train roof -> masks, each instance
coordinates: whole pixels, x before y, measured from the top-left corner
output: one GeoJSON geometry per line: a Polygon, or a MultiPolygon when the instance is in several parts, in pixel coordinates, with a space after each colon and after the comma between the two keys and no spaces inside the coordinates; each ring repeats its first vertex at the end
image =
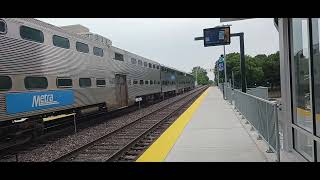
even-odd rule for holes
{"type": "Polygon", "coordinates": [[[132,56],[141,60],[145,60],[149,61],[158,65],[160,65],[160,63],[156,61],[146,58],[134,53],[128,51],[114,46],[112,46],[110,47],[116,50],[116,51],[120,51],[121,53],[121,51],[126,54],[130,56],[132,56]]]}
{"type": "Polygon", "coordinates": [[[76,28],[77,27],[82,27],[82,31],[86,28],[89,32],[89,29],[81,25],[75,25],[65,26],[59,27],[42,21],[32,18],[5,18],[8,20],[14,21],[21,24],[23,23],[25,24],[32,23],[32,25],[40,26],[43,29],[48,31],[52,31],[53,30],[58,32],[67,34],[67,35],[87,41],[96,43],[107,46],[111,46],[112,44],[111,40],[107,39],[109,38],[102,37],[106,40],[105,41],[101,41],[101,40],[97,38],[93,38],[87,35],[88,34],[98,35],[90,32],[84,33],[77,33],[76,28]]]}
{"type": "Polygon", "coordinates": [[[180,72],[190,75],[194,76],[193,75],[184,71],[179,70],[175,68],[162,64],[161,63],[161,67],[169,68],[170,69],[174,70],[178,72],[180,72]]]}
{"type": "Polygon", "coordinates": [[[141,59],[147,60],[151,62],[156,63],[163,67],[169,68],[173,70],[187,74],[192,75],[183,71],[162,64],[158,62],[141,56],[136,54],[114,46],[112,46],[112,42],[111,40],[100,35],[96,34],[90,32],[89,28],[79,24],[64,26],[59,27],[39,20],[32,18],[5,18],[8,20],[14,21],[20,23],[27,23],[25,24],[31,23],[45,29],[46,30],[52,30],[72,36],[76,37],[77,38],[108,46],[119,51],[125,52],[128,55],[132,55],[137,57],[141,59]],[[102,41],[104,39],[106,42],[102,41]]]}

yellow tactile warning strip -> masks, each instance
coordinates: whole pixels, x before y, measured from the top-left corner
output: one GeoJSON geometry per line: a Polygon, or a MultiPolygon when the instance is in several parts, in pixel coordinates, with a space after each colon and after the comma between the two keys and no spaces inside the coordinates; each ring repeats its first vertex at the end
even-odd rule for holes
{"type": "Polygon", "coordinates": [[[135,161],[137,162],[160,162],[164,161],[169,152],[172,148],[183,131],[183,130],[188,123],[191,119],[193,114],[198,108],[201,103],[207,95],[208,93],[208,89],[186,110],[162,135],[135,161]]]}

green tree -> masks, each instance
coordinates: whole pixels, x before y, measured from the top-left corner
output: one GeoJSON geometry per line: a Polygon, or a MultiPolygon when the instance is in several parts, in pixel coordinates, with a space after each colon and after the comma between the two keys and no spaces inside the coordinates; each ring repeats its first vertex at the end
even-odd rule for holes
{"type": "Polygon", "coordinates": [[[207,71],[199,66],[195,67],[194,66],[192,70],[192,74],[195,78],[197,73],[198,84],[201,85],[205,85],[209,84],[209,77],[207,75],[207,71]]]}
{"type": "MultiPolygon", "coordinates": [[[[246,68],[246,81],[247,87],[265,86],[273,88],[275,86],[280,86],[280,72],[279,55],[279,51],[271,55],[260,54],[253,57],[247,55],[245,56],[246,68]]],[[[240,88],[241,86],[240,58],[240,53],[230,53],[226,55],[227,77],[227,81],[231,82],[232,76],[232,71],[234,74],[234,84],[236,88],[240,88]]],[[[215,78],[214,80],[216,84],[218,81],[217,77],[218,77],[217,65],[216,63],[214,70],[215,78]]],[[[219,76],[220,82],[224,82],[224,71],[220,71],[219,76]]]]}

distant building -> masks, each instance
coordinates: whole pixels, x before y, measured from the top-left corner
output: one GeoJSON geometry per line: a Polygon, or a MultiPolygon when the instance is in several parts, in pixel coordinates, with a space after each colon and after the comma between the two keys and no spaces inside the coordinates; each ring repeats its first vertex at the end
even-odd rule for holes
{"type": "Polygon", "coordinates": [[[111,40],[100,35],[96,34],[90,32],[89,28],[86,27],[82,25],[78,24],[74,25],[63,26],[59,27],[69,32],[85,36],[91,39],[91,40],[98,41],[106,45],[110,46],[112,45],[112,41],[111,40]]]}

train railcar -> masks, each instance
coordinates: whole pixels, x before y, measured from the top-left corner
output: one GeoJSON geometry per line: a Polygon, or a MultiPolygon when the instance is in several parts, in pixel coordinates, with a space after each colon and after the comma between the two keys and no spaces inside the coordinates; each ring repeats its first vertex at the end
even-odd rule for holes
{"type": "Polygon", "coordinates": [[[178,91],[179,93],[183,92],[182,93],[191,89],[194,88],[194,79],[192,78],[193,76],[187,73],[181,72],[179,72],[178,75],[178,91]]]}
{"type": "MultiPolygon", "coordinates": [[[[83,112],[96,110],[117,107],[116,96],[115,97],[116,89],[114,82],[114,75],[111,69],[113,63],[110,60],[111,49],[110,44],[92,40],[87,37],[68,32],[58,27],[33,19],[15,19],[7,18],[1,20],[5,26],[5,30],[0,36],[0,75],[2,84],[0,95],[0,121],[7,124],[12,120],[18,120],[21,128],[34,128],[42,125],[42,119],[38,116],[44,117],[58,113],[62,113],[67,110],[70,112],[79,111],[83,112]]],[[[1,128],[0,134],[4,133],[9,129],[1,128]]]]}
{"type": "Polygon", "coordinates": [[[162,65],[161,68],[161,74],[162,90],[161,90],[164,95],[175,95],[177,93],[176,84],[176,71],[172,68],[162,65]]]}
{"type": "Polygon", "coordinates": [[[190,89],[194,88],[194,79],[191,79],[190,76],[193,77],[192,75],[185,72],[180,71],[174,68],[163,65],[162,64],[161,70],[162,90],[163,93],[166,94],[178,94],[182,93],[187,90],[192,90],[190,89]]]}
{"type": "Polygon", "coordinates": [[[156,62],[126,51],[120,49],[112,46],[113,57],[112,58],[114,61],[113,67],[111,68],[114,73],[122,76],[127,83],[128,89],[128,96],[126,93],[117,95],[117,97],[121,97],[123,99],[126,95],[128,98],[128,105],[131,105],[135,103],[135,99],[141,96],[143,100],[152,100],[160,97],[161,93],[160,72],[160,64],[156,62]]]}
{"type": "Polygon", "coordinates": [[[80,114],[98,111],[109,111],[133,105],[137,97],[141,97],[145,100],[158,98],[165,92],[177,92],[176,69],[166,68],[155,61],[140,56],[113,46],[110,40],[99,35],[90,33],[88,29],[82,26],[73,26],[57,27],[35,19],[9,18],[0,19],[0,137],[19,133],[25,130],[40,131],[43,127],[43,118],[49,116],[70,113],[80,114]],[[163,69],[167,69],[164,74],[163,69]]]}

